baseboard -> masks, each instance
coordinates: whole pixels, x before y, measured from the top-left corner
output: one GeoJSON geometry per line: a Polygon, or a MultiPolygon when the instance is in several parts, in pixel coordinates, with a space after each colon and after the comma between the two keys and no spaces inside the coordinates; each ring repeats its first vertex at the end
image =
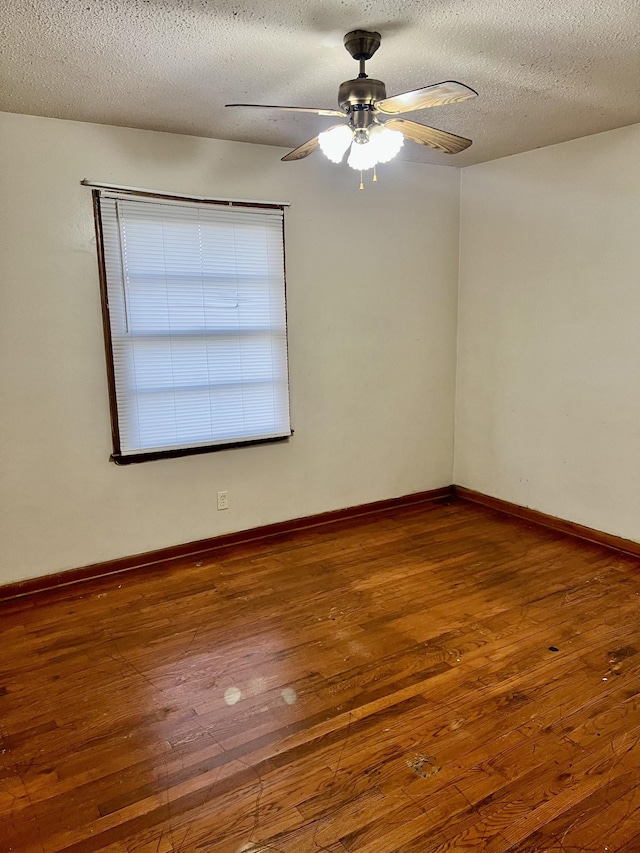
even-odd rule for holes
{"type": "Polygon", "coordinates": [[[640,543],[619,537],[460,486],[446,486],[440,488],[286,521],[200,540],[52,574],[0,586],[0,601],[36,594],[106,576],[123,573],[143,568],[159,568],[192,558],[206,559],[221,548],[264,540],[318,527],[329,526],[360,517],[387,513],[392,510],[446,498],[457,498],[479,504],[517,518],[640,558],[640,543]]]}
{"type": "Polygon", "coordinates": [[[454,493],[457,498],[473,502],[545,527],[560,532],[628,554],[640,557],[640,543],[625,539],[535,510],[459,486],[453,486],[454,493]]]}
{"type": "Polygon", "coordinates": [[[93,579],[143,568],[157,568],[170,565],[182,560],[195,557],[204,559],[225,547],[263,540],[312,528],[331,525],[364,516],[386,513],[392,510],[454,496],[454,486],[446,486],[440,488],[327,512],[200,540],[52,574],[0,586],[0,601],[47,591],[93,579]]]}

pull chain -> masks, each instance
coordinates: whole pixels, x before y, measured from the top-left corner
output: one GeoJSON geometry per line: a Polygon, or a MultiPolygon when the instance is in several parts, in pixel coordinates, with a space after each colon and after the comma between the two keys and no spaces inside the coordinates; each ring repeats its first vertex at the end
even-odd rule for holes
{"type": "Polygon", "coordinates": [[[373,171],[373,177],[372,182],[376,182],[378,181],[377,176],[376,167],[374,164],[373,171]]]}
{"type": "Polygon", "coordinates": [[[364,190],[362,169],[361,171],[360,169],[360,181],[359,190],[364,190]]]}

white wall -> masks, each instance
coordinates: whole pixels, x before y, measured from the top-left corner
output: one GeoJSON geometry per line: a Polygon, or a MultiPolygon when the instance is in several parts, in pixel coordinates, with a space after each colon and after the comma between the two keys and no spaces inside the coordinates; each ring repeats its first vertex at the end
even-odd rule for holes
{"type": "Polygon", "coordinates": [[[396,162],[381,170],[378,183],[359,193],[356,172],[334,166],[320,156],[298,163],[280,164],[281,149],[158,133],[7,114],[0,115],[1,212],[0,289],[0,449],[2,470],[0,476],[0,584],[250,527],[446,485],[452,481],[452,462],[458,245],[459,173],[455,169],[396,162]],[[201,195],[292,201],[286,222],[292,421],[296,434],[290,442],[122,467],[111,464],[109,416],[90,190],[79,185],[82,178],[201,195]],[[231,509],[217,513],[214,496],[219,489],[228,489],[231,509]]]}
{"type": "Polygon", "coordinates": [[[455,483],[507,500],[634,540],[640,540],[640,124],[465,169],[462,178],[459,333],[455,459],[455,483]]]}

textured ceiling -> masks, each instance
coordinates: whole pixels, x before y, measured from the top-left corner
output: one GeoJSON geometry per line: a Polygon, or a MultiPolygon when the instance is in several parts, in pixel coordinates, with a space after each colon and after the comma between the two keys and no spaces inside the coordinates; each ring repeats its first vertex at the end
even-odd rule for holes
{"type": "Polygon", "coordinates": [[[412,113],[407,116],[475,140],[467,152],[449,157],[407,142],[402,156],[415,161],[464,166],[640,121],[640,5],[637,0],[364,0],[297,0],[10,0],[0,10],[0,34],[3,44],[0,91],[0,110],[250,142],[295,147],[336,121],[311,115],[223,109],[227,101],[335,107],[339,82],[357,75],[357,65],[342,47],[342,35],[353,28],[379,29],[383,45],[367,67],[369,74],[385,81],[388,95],[453,78],[478,90],[480,97],[468,102],[412,113]]]}

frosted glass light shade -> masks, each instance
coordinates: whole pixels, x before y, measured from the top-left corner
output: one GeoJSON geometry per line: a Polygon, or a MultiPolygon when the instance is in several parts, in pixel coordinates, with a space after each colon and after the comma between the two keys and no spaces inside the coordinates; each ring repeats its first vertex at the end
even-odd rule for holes
{"type": "Polygon", "coordinates": [[[386,163],[398,154],[404,140],[402,133],[388,129],[378,124],[369,130],[369,140],[361,144],[353,141],[347,163],[352,169],[365,171],[372,168],[379,163],[386,163]]]}
{"type": "Polygon", "coordinates": [[[373,147],[378,163],[385,163],[389,161],[398,154],[403,145],[404,139],[402,132],[392,130],[382,126],[378,125],[371,128],[369,135],[370,137],[369,145],[373,147]]]}
{"type": "Polygon", "coordinates": [[[319,134],[318,139],[320,147],[322,151],[328,159],[335,163],[340,163],[353,138],[353,133],[351,129],[348,125],[339,125],[319,134]]]}
{"type": "Polygon", "coordinates": [[[347,162],[352,169],[364,171],[373,168],[378,161],[375,155],[374,145],[373,147],[370,142],[362,143],[358,143],[354,141],[351,146],[351,148],[347,162]]]}

